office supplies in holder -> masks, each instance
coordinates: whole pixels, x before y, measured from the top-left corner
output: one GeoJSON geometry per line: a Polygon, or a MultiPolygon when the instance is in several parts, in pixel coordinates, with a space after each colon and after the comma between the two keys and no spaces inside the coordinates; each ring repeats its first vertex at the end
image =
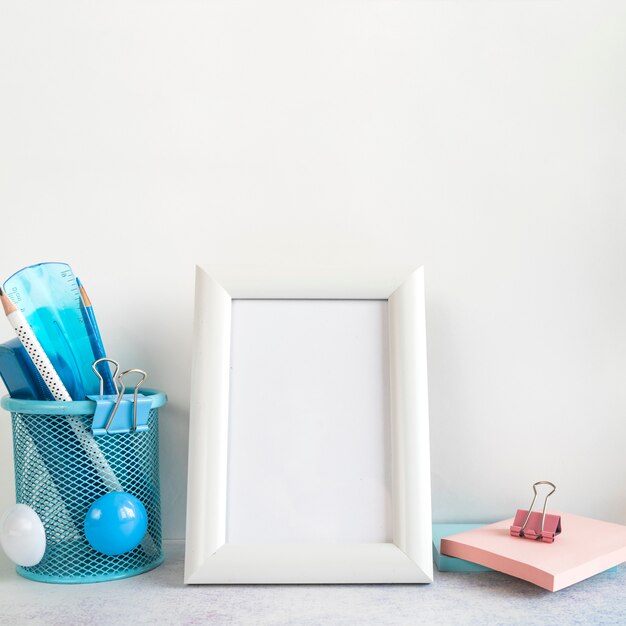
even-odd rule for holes
{"type": "Polygon", "coordinates": [[[142,432],[148,429],[147,423],[151,405],[151,399],[138,392],[148,376],[146,372],[136,368],[132,368],[119,373],[119,363],[113,359],[104,357],[94,361],[92,368],[100,380],[100,395],[91,395],[87,398],[96,402],[96,409],[94,413],[92,424],[92,431],[94,436],[133,432],[142,432]],[[105,380],[97,368],[100,363],[111,363],[115,368],[112,377],[114,381],[116,395],[104,395],[104,388],[105,380]],[[124,382],[124,377],[135,372],[141,376],[134,388],[133,393],[125,394],[126,388],[124,382]]]}
{"type": "Polygon", "coordinates": [[[539,481],[533,484],[534,497],[528,510],[518,510],[515,516],[513,523],[510,527],[510,534],[513,536],[522,537],[533,540],[539,540],[549,543],[553,543],[557,535],[561,533],[561,515],[547,514],[546,510],[548,498],[556,491],[556,486],[552,483],[548,481],[539,481]],[[537,490],[537,485],[550,485],[552,489],[545,497],[542,512],[533,512],[532,510],[538,495],[537,490]]]}
{"type": "Polygon", "coordinates": [[[0,542],[20,575],[37,581],[72,583],[97,582],[135,575],[156,567],[163,561],[158,460],[158,410],[168,399],[162,392],[141,388],[147,377],[143,370],[129,369],[118,375],[119,365],[106,357],[89,298],[66,263],[45,263],[25,268],[8,279],[0,293],[1,305],[18,338],[0,346],[0,373],[12,397],[2,397],[1,406],[11,412],[17,503],[0,523],[0,542]],[[133,373],[141,375],[132,392],[126,394],[125,377],[133,373]],[[115,378],[107,365],[106,372],[96,369],[101,361],[115,364],[115,378]],[[100,380],[99,395],[85,401],[85,393],[96,394],[98,387],[92,368],[100,380]],[[92,433],[113,435],[95,439],[92,433]]]}

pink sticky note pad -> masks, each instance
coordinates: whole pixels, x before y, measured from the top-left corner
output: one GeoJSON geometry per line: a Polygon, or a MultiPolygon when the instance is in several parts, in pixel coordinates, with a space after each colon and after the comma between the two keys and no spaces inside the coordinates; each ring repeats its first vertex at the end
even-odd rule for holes
{"type": "Polygon", "coordinates": [[[564,513],[561,516],[562,532],[552,544],[510,536],[510,527],[514,518],[454,535],[441,541],[441,554],[467,560],[533,583],[550,591],[557,591],[622,563],[626,561],[626,526],[564,513]]]}

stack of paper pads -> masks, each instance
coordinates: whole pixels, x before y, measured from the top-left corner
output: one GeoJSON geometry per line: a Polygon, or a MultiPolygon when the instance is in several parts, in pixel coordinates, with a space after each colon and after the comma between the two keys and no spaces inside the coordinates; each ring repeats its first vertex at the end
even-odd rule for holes
{"type": "Polygon", "coordinates": [[[440,571],[467,572],[494,570],[528,581],[550,591],[557,591],[602,572],[615,568],[626,560],[626,526],[596,520],[565,513],[561,513],[562,532],[552,544],[511,536],[510,531],[513,518],[492,524],[433,524],[433,552],[435,564],[440,571]]]}

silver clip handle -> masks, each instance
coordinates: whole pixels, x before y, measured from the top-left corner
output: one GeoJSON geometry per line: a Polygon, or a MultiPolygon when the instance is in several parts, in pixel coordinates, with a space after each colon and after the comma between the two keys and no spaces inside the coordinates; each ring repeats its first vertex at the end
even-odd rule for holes
{"type": "Polygon", "coordinates": [[[105,426],[105,430],[108,432],[116,413],[123,398],[126,388],[123,379],[127,374],[134,373],[138,373],[142,375],[142,377],[134,388],[133,415],[133,431],[136,431],[137,427],[137,408],[138,390],[145,381],[147,377],[147,373],[139,369],[133,368],[124,371],[117,376],[116,380],[118,391],[117,399],[105,426]]]}
{"type": "Polygon", "coordinates": [[[113,364],[115,367],[112,377],[114,382],[115,388],[116,393],[119,393],[116,378],[117,374],[119,370],[119,363],[113,359],[105,357],[98,359],[92,364],[92,369],[100,381],[100,399],[103,400],[104,390],[104,381],[103,377],[97,369],[97,365],[101,363],[106,362],[113,364]]]}
{"type": "Polygon", "coordinates": [[[538,494],[537,491],[537,485],[548,485],[552,487],[552,489],[545,497],[542,512],[541,527],[540,534],[538,538],[541,538],[543,534],[547,503],[548,499],[556,490],[556,486],[552,482],[548,481],[539,481],[533,484],[534,497],[528,510],[528,513],[522,526],[520,530],[520,534],[523,535],[523,532],[528,523],[530,516],[538,494]]]}
{"type": "Polygon", "coordinates": [[[127,375],[133,373],[137,373],[141,375],[140,379],[137,383],[134,388],[133,411],[133,431],[137,431],[137,405],[139,388],[142,386],[147,378],[147,373],[140,369],[135,368],[131,368],[121,373],[118,377],[118,381],[122,388],[122,390],[125,390],[125,386],[123,382],[123,378],[127,375]]]}

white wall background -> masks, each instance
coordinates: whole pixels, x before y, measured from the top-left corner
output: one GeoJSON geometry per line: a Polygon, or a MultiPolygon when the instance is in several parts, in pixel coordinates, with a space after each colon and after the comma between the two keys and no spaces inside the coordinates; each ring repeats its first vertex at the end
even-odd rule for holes
{"type": "MultiPolygon", "coordinates": [[[[237,263],[426,266],[434,519],[452,521],[498,519],[529,503],[532,481],[549,478],[558,484],[554,507],[626,523],[626,44],[626,3],[615,1],[327,1],[58,0],[4,0],[0,5],[0,274],[3,279],[22,266],[44,260],[67,260],[82,278],[94,302],[109,352],[125,365],[147,368],[151,383],[171,396],[161,426],[165,536],[182,537],[184,529],[194,259],[219,264],[237,263]]],[[[0,511],[13,502],[9,417],[0,420],[0,511]]],[[[0,326],[0,341],[12,337],[8,323],[0,326]]]]}

